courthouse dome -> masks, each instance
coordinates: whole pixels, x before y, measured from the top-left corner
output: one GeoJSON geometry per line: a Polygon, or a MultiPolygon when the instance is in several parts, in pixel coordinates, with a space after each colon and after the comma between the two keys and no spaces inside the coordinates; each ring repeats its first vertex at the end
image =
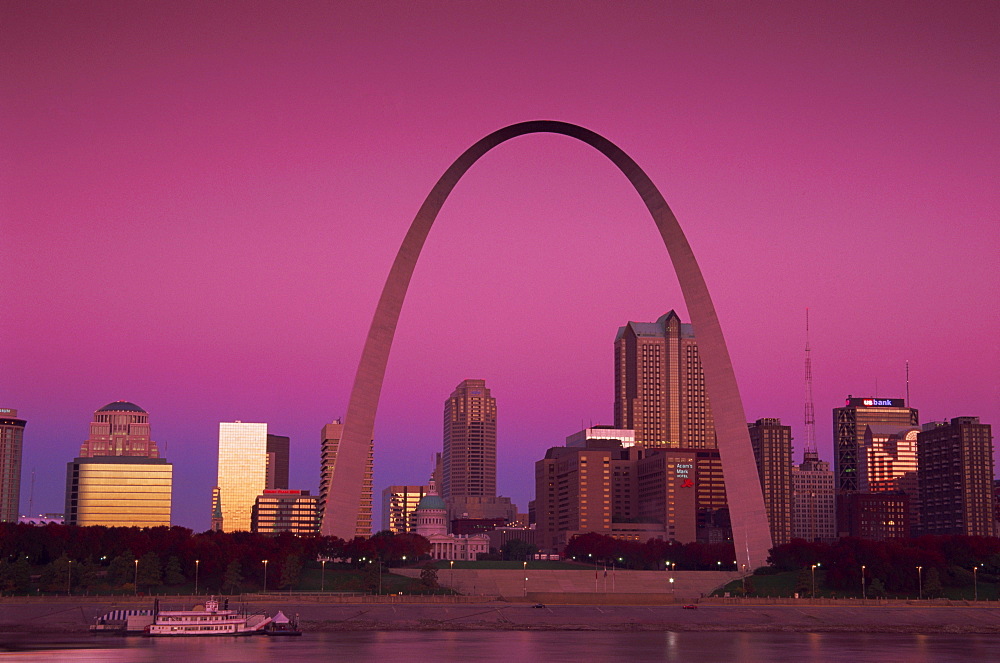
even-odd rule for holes
{"type": "Polygon", "coordinates": [[[437,495],[425,495],[419,502],[416,508],[417,511],[424,510],[440,510],[445,511],[447,507],[443,499],[437,495]]]}
{"type": "Polygon", "coordinates": [[[149,414],[144,409],[131,402],[125,401],[117,401],[108,404],[96,411],[99,412],[120,412],[125,411],[143,413],[149,414]]]}

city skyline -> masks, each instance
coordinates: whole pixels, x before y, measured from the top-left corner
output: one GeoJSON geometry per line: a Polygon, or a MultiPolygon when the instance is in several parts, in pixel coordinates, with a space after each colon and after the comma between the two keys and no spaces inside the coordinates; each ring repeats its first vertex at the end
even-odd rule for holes
{"type": "MultiPolygon", "coordinates": [[[[487,132],[515,121],[548,118],[582,124],[620,145],[648,172],[677,214],[712,291],[749,420],[775,416],[792,427],[796,462],[802,453],[804,310],[810,308],[818,453],[833,463],[831,412],[846,396],[902,398],[909,359],[911,403],[923,422],[969,416],[1000,424],[996,296],[998,137],[994,125],[997,6],[983,2],[950,9],[917,2],[903,15],[889,7],[634,7],[631,12],[551,6],[419,11],[402,5],[384,13],[316,4],[260,4],[255,15],[220,6],[129,6],[94,2],[53,12],[13,2],[0,9],[12,37],[3,43],[0,120],[11,129],[0,164],[4,241],[11,257],[0,266],[11,314],[0,322],[5,353],[0,402],[25,420],[20,510],[25,511],[34,468],[36,512],[61,511],[64,476],[45,467],[75,457],[93,408],[119,399],[140,403],[154,416],[160,453],[175,465],[175,523],[207,530],[219,422],[261,421],[291,438],[291,486],[317,489],[318,427],[344,414],[365,333],[391,258],[424,195],[455,155],[487,132]],[[203,30],[192,31],[185,13],[196,11],[203,30]]],[[[523,510],[532,494],[531,462],[588,424],[613,424],[612,339],[623,320],[651,320],[672,308],[689,317],[640,200],[611,165],[565,138],[540,136],[512,141],[478,163],[450,198],[427,245],[400,320],[375,429],[375,492],[390,484],[422,484],[441,437],[440,402],[461,379],[484,378],[505,411],[498,432],[497,487],[523,510]],[[541,420],[532,403],[546,393],[559,397],[541,420]]]]}

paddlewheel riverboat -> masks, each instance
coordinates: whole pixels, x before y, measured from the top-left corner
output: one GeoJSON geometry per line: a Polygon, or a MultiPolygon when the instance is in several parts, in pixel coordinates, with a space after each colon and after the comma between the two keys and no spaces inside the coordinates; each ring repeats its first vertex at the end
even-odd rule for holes
{"type": "Polygon", "coordinates": [[[221,610],[219,602],[213,597],[205,602],[204,609],[185,611],[157,611],[152,624],[148,626],[146,633],[150,636],[206,636],[262,634],[272,619],[262,612],[250,613],[245,610],[228,610],[228,600],[221,610]]]}

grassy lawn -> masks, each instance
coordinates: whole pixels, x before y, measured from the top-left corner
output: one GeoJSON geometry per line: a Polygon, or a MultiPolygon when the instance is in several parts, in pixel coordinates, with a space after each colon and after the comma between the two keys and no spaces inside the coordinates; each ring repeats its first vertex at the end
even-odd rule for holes
{"type": "MultiPolygon", "coordinates": [[[[753,588],[751,595],[767,597],[794,597],[799,571],[791,571],[772,575],[755,575],[747,577],[753,588]]],[[[823,586],[824,572],[817,570],[816,577],[816,596],[820,598],[862,598],[860,585],[856,592],[834,591],[823,586]]],[[[944,587],[943,597],[956,600],[973,600],[977,590],[971,585],[967,587],[944,587]]],[[[978,599],[996,601],[998,597],[998,588],[996,583],[979,582],[978,587],[978,599]]],[[[741,596],[743,591],[743,580],[735,580],[712,594],[721,597],[726,591],[732,596],[741,596]]],[[[918,595],[897,594],[889,593],[885,598],[916,599],[918,595]]],[[[800,597],[809,599],[811,587],[803,591],[799,589],[800,597]]]]}
{"type": "MultiPolygon", "coordinates": [[[[504,570],[524,569],[523,561],[457,561],[453,563],[455,569],[504,570]]],[[[529,560],[526,568],[538,570],[585,570],[594,568],[589,565],[564,561],[541,561],[529,560]]],[[[448,569],[452,566],[448,561],[438,560],[433,563],[439,569],[448,569]]],[[[422,563],[411,568],[423,568],[422,563]]]]}

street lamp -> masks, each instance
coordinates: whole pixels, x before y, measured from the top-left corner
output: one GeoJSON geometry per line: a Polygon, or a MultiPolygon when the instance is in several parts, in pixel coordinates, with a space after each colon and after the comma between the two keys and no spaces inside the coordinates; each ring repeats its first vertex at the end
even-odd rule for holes
{"type": "Polygon", "coordinates": [[[866,599],[865,573],[866,566],[862,564],[861,569],[861,582],[863,595],[863,599],[866,599]]]}
{"type": "Polygon", "coordinates": [[[454,568],[454,560],[449,560],[450,566],[450,582],[451,588],[454,592],[454,574],[453,576],[454,568]]]}
{"type": "Polygon", "coordinates": [[[196,558],[195,563],[196,567],[195,580],[195,595],[198,595],[199,584],[199,580],[200,560],[196,558]]]}
{"type": "Polygon", "coordinates": [[[674,585],[675,579],[672,577],[669,578],[670,585],[670,589],[672,596],[674,592],[674,585]]]}
{"type": "Polygon", "coordinates": [[[922,599],[922,566],[917,566],[916,568],[918,572],[918,599],[922,599]]]}
{"type": "Polygon", "coordinates": [[[71,595],[71,576],[72,560],[68,560],[67,586],[67,596],[71,595]]]}
{"type": "Polygon", "coordinates": [[[267,577],[267,569],[268,559],[263,559],[262,562],[264,566],[264,571],[263,575],[264,581],[263,588],[263,592],[266,593],[267,577]]]}
{"type": "Polygon", "coordinates": [[[977,574],[979,565],[975,565],[973,569],[974,577],[974,588],[975,596],[974,600],[978,602],[978,581],[977,574]]]}
{"type": "Polygon", "coordinates": [[[812,564],[811,567],[812,589],[812,598],[815,598],[815,570],[819,564],[812,564]]]}
{"type": "Polygon", "coordinates": [[[138,566],[139,560],[135,558],[134,562],[135,568],[135,575],[134,584],[135,594],[138,595],[138,566]]]}
{"type": "Polygon", "coordinates": [[[325,592],[325,563],[328,561],[325,559],[321,559],[321,592],[325,592]]]}
{"type": "Polygon", "coordinates": [[[524,584],[523,595],[525,598],[527,594],[527,582],[526,569],[527,561],[523,561],[524,584]]]}

